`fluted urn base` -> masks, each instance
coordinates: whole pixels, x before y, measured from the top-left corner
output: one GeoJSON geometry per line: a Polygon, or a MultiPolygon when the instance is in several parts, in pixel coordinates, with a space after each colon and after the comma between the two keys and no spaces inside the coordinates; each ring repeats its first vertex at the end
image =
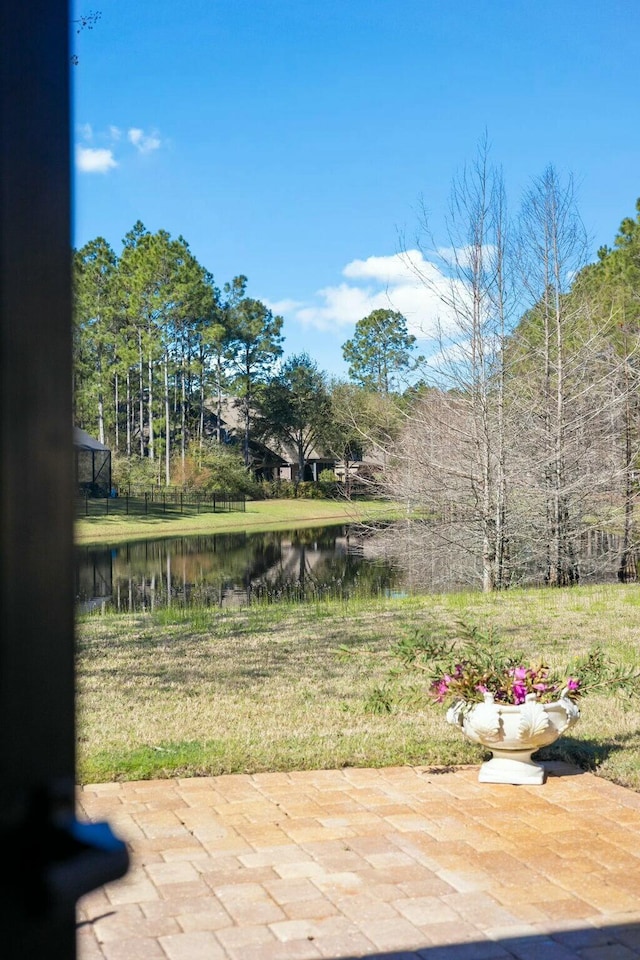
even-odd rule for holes
{"type": "Polygon", "coordinates": [[[542,765],[533,761],[530,756],[539,749],[552,743],[578,720],[580,713],[574,702],[563,696],[551,703],[539,703],[534,694],[528,695],[524,703],[516,705],[496,703],[491,693],[485,693],[483,703],[466,703],[461,701],[450,707],[447,713],[447,720],[460,728],[469,739],[491,750],[493,756],[480,767],[479,781],[489,783],[524,784],[539,785],[545,783],[545,770],[542,765]]]}
{"type": "Polygon", "coordinates": [[[493,748],[493,756],[481,765],[478,780],[483,783],[495,783],[540,785],[545,782],[546,772],[543,765],[535,762],[531,759],[531,751],[500,751],[493,748]]]}

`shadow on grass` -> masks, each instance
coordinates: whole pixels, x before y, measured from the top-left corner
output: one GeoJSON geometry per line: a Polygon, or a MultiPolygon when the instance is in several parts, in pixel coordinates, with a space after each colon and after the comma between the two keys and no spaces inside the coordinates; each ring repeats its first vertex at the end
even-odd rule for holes
{"type": "MultiPolygon", "coordinates": [[[[438,946],[429,946],[387,951],[367,955],[367,960],[536,960],[547,957],[551,960],[585,960],[589,958],[609,958],[617,960],[633,960],[640,957],[640,923],[633,922],[601,926],[585,925],[574,929],[523,936],[506,937],[495,940],[482,940],[438,946]]],[[[341,954],[339,960],[365,960],[361,954],[341,954]]],[[[366,935],[366,926],[362,930],[366,935]]]]}
{"type": "Polygon", "coordinates": [[[640,748],[640,729],[612,738],[600,740],[592,739],[586,740],[564,735],[552,745],[541,749],[538,753],[534,755],[534,759],[542,761],[549,760],[557,760],[572,764],[586,771],[594,772],[613,754],[631,747],[640,748]]]}
{"type": "MultiPolygon", "coordinates": [[[[212,661],[217,662],[217,677],[224,677],[226,686],[235,689],[252,689],[260,682],[273,677],[290,676],[293,683],[303,676],[312,682],[329,681],[343,673],[339,647],[345,643],[338,630],[313,638],[307,637],[302,640],[282,639],[287,628],[281,623],[270,623],[266,626],[250,622],[242,625],[235,623],[233,634],[217,638],[211,634],[211,622],[205,622],[199,629],[171,636],[171,624],[163,623],[155,635],[146,623],[142,622],[143,630],[141,634],[123,633],[107,639],[101,636],[79,640],[83,676],[118,679],[125,673],[128,681],[152,682],[155,687],[174,690],[184,685],[191,688],[200,683],[212,681],[212,661]],[[260,633],[260,641],[256,652],[247,653],[242,646],[243,636],[252,637],[260,633]]],[[[348,640],[350,646],[364,648],[379,639],[366,625],[348,640]]]]}

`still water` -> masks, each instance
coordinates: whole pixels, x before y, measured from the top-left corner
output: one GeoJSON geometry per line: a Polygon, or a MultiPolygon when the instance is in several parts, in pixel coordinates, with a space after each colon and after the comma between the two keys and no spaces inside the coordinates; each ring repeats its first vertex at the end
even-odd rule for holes
{"type": "Polygon", "coordinates": [[[283,532],[223,534],[140,541],[108,547],[78,547],[76,557],[76,601],[78,610],[109,609],[124,612],[146,610],[170,605],[236,607],[257,601],[274,602],[283,599],[308,600],[326,596],[344,598],[352,595],[369,596],[392,592],[400,580],[394,564],[368,550],[368,537],[353,526],[331,526],[283,532]]]}

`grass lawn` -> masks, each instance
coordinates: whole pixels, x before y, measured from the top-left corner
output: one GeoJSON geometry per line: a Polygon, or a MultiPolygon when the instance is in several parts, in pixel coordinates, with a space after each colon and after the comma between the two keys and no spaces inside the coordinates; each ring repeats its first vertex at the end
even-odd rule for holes
{"type": "Polygon", "coordinates": [[[112,515],[79,518],[75,525],[75,541],[80,544],[125,541],[197,534],[206,534],[287,529],[338,523],[371,522],[375,520],[392,518],[397,509],[385,501],[287,500],[248,501],[245,512],[198,513],[170,516],[112,515]]]}
{"type": "MultiPolygon", "coordinates": [[[[494,624],[510,643],[559,667],[597,642],[605,645],[620,662],[640,668],[640,585],[610,585],[559,590],[519,590],[499,595],[461,594],[398,599],[327,601],[305,605],[260,605],[237,610],[204,609],[184,611],[177,608],[136,615],[87,616],[78,622],[78,757],[81,782],[259,771],[425,763],[437,767],[480,762],[486,754],[445,722],[443,707],[429,702],[415,677],[398,681],[407,695],[398,702],[388,681],[390,659],[366,651],[388,652],[393,643],[417,627],[454,623],[463,618],[482,626],[494,624]],[[354,654],[344,659],[337,649],[346,643],[354,654]]],[[[604,691],[581,700],[581,721],[541,755],[566,759],[597,771],[600,775],[640,791],[640,699],[626,700],[614,691],[604,691]]]]}

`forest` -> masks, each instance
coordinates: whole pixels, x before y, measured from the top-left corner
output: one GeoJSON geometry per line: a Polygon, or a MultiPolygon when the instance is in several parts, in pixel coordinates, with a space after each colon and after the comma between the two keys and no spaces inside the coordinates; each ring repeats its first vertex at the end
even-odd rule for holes
{"type": "MultiPolygon", "coordinates": [[[[117,254],[101,236],[74,252],[74,421],[113,450],[118,477],[181,485],[214,483],[222,475],[237,486],[268,478],[254,454],[259,444],[278,444],[292,452],[300,479],[313,452],[344,464],[367,457],[376,464],[375,491],[407,507],[402,550],[411,542],[436,565],[456,564],[487,593],[526,581],[566,587],[593,573],[635,581],[640,570],[635,515],[639,480],[640,272],[640,200],[634,217],[624,217],[613,241],[588,262],[589,241],[579,214],[573,182],[550,166],[530,183],[514,215],[509,214],[502,176],[483,148],[452,184],[446,251],[439,254],[441,316],[420,356],[404,316],[392,310],[375,310],[357,323],[353,337],[341,347],[350,372],[345,380],[331,379],[306,353],[283,360],[283,319],[248,294],[248,279],[241,274],[218,286],[184,240],[134,224],[117,254]],[[232,444],[224,423],[231,407],[238,422],[232,444]]],[[[419,225],[424,256],[436,250],[426,214],[419,225]]],[[[407,257],[407,264],[427,288],[435,282],[407,257]]]]}

